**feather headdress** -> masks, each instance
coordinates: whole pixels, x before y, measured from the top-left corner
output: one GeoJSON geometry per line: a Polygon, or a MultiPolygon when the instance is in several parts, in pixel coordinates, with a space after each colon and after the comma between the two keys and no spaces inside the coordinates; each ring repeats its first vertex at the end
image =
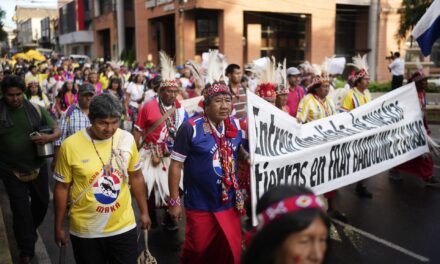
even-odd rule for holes
{"type": "Polygon", "coordinates": [[[289,85],[287,79],[287,74],[286,59],[284,59],[283,64],[279,63],[277,69],[277,81],[278,85],[276,93],[279,94],[288,94],[289,92],[289,85]]]}
{"type": "MultiPolygon", "coordinates": [[[[215,95],[219,93],[225,93],[230,94],[229,88],[223,80],[224,78],[224,72],[227,65],[226,60],[224,55],[220,54],[218,50],[210,50],[206,57],[206,61],[202,64],[206,66],[204,77],[204,81],[205,89],[203,90],[203,94],[205,98],[215,95]]],[[[198,75],[201,80],[201,76],[200,71],[198,75]]]]}
{"type": "Polygon", "coordinates": [[[263,98],[272,98],[276,96],[277,76],[277,65],[274,57],[268,58],[270,57],[265,57],[257,60],[259,62],[254,63],[254,67],[252,71],[255,73],[260,83],[257,87],[255,93],[263,98]]]}
{"type": "Polygon", "coordinates": [[[312,74],[313,72],[313,68],[309,61],[305,61],[299,65],[298,68],[301,68],[303,71],[303,75],[305,75],[312,74]]]}
{"type": "Polygon", "coordinates": [[[178,84],[175,78],[176,78],[176,72],[173,61],[164,51],[160,51],[159,54],[160,61],[161,67],[161,72],[162,80],[160,86],[160,88],[178,87],[178,84]]]}
{"type": "Polygon", "coordinates": [[[318,84],[329,83],[330,81],[328,73],[326,70],[324,70],[322,69],[326,67],[326,61],[324,61],[324,63],[320,65],[314,64],[312,65],[313,69],[313,73],[314,75],[310,83],[306,88],[308,90],[309,90],[318,84]]]}
{"type": "Polygon", "coordinates": [[[265,57],[263,58],[264,62],[260,65],[255,65],[254,70],[258,79],[259,79],[260,83],[276,83],[277,79],[276,72],[276,62],[274,57],[268,58],[270,57],[265,57]]]}
{"type": "Polygon", "coordinates": [[[347,65],[355,67],[357,70],[352,72],[352,73],[349,77],[349,81],[355,82],[359,79],[361,78],[368,77],[368,69],[367,56],[366,54],[362,56],[358,55],[354,57],[352,57],[353,61],[353,63],[348,63],[347,65]]]}

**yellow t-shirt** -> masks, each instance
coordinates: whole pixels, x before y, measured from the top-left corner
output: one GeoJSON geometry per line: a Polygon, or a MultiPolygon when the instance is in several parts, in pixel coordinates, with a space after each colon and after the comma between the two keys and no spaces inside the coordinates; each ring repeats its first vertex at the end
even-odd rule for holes
{"type": "Polygon", "coordinates": [[[320,101],[312,94],[308,94],[301,100],[298,107],[297,116],[297,120],[302,123],[310,122],[316,120],[324,118],[332,115],[336,113],[336,109],[333,102],[329,96],[326,97],[325,100],[320,101]]]}
{"type": "Polygon", "coordinates": [[[344,100],[343,101],[341,108],[342,111],[348,112],[371,101],[371,96],[370,91],[366,90],[362,93],[355,87],[349,91],[346,95],[344,100]]]}
{"type": "Polygon", "coordinates": [[[103,90],[107,89],[109,84],[109,80],[105,74],[101,73],[99,77],[99,82],[101,83],[102,87],[103,90]]]}
{"type": "MultiPolygon", "coordinates": [[[[108,176],[103,175],[103,166],[98,156],[97,151],[106,165],[110,159],[112,140],[94,140],[96,152],[88,132],[84,129],[68,137],[62,144],[58,153],[54,176],[57,181],[71,183],[70,198],[74,202],[80,194],[98,177],[98,179],[72,207],[70,215],[70,233],[78,237],[89,238],[104,237],[117,235],[133,229],[136,225],[128,183],[128,175],[124,176],[124,169],[119,166],[114,156],[112,160],[113,172],[108,176]]],[[[140,169],[139,156],[133,136],[125,131],[118,129],[113,136],[113,150],[118,149],[118,144],[122,134],[128,143],[124,145],[125,152],[123,161],[128,172],[140,169]]]]}

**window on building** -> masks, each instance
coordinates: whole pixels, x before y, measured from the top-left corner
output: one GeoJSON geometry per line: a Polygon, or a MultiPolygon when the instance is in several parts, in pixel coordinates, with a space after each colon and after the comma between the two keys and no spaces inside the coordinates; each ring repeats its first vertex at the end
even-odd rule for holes
{"type": "Polygon", "coordinates": [[[204,10],[202,14],[202,12],[197,13],[196,18],[196,54],[200,55],[204,52],[208,51],[210,49],[219,49],[218,23],[218,11],[208,11],[204,10]]]}
{"type": "Polygon", "coordinates": [[[265,12],[245,12],[245,25],[252,23],[253,24],[261,24],[261,56],[274,56],[278,62],[286,58],[287,65],[297,65],[305,60],[305,51],[307,47],[306,32],[306,23],[309,18],[307,15],[293,14],[264,13],[265,12]]]}
{"type": "Polygon", "coordinates": [[[99,11],[100,15],[102,15],[108,13],[112,11],[112,1],[106,0],[99,0],[99,11]]]}
{"type": "Polygon", "coordinates": [[[130,11],[134,10],[134,0],[124,0],[124,9],[130,11]]]}

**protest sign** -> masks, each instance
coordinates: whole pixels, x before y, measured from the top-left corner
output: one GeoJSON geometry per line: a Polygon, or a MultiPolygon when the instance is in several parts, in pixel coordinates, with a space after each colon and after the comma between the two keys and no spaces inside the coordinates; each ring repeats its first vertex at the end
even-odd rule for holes
{"type": "Polygon", "coordinates": [[[251,159],[251,180],[252,206],[254,214],[253,223],[256,224],[255,210],[257,200],[269,189],[275,186],[285,184],[306,186],[312,188],[317,195],[334,190],[380,173],[423,154],[429,151],[426,138],[426,132],[414,82],[386,94],[348,113],[341,113],[305,124],[299,124],[295,119],[249,91],[247,97],[248,130],[251,159]]]}

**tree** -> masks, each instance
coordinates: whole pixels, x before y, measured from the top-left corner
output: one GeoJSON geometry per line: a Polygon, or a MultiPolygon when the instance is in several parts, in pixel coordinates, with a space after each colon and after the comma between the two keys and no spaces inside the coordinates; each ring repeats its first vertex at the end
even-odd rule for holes
{"type": "Polygon", "coordinates": [[[6,14],[6,12],[0,8],[0,41],[5,41],[7,38],[7,34],[4,29],[4,25],[3,20],[6,14]]]}
{"type": "Polygon", "coordinates": [[[397,38],[400,40],[405,40],[409,32],[410,32],[420,19],[433,1],[434,0],[402,0],[402,6],[399,29],[397,33],[397,38]]]}

